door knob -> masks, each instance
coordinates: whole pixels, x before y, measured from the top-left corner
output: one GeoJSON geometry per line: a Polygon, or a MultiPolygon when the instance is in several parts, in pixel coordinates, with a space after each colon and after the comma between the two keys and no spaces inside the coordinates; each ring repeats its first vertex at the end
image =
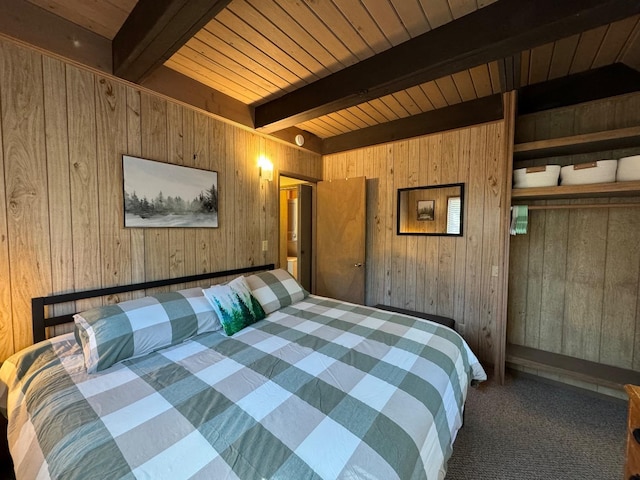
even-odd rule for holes
{"type": "Polygon", "coordinates": [[[357,263],[353,266],[357,267],[361,267],[364,265],[361,263],[357,263]]]}

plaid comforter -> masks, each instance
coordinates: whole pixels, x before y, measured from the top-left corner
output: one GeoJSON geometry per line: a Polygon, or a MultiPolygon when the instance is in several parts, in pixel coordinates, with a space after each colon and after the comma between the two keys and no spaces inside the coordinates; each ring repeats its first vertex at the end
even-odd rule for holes
{"type": "Polygon", "coordinates": [[[7,359],[0,370],[0,406],[9,419],[9,441],[18,479],[47,478],[81,479],[178,478],[223,479],[443,479],[461,417],[470,379],[485,380],[484,371],[461,337],[451,330],[423,320],[310,295],[302,301],[271,313],[267,318],[229,338],[217,333],[206,333],[164,350],[126,361],[96,374],[87,375],[80,350],[72,334],[37,344],[7,359]]]}

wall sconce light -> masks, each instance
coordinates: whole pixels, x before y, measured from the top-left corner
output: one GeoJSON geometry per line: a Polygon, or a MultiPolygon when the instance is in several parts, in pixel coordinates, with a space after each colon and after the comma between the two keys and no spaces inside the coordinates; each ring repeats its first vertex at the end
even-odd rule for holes
{"type": "Polygon", "coordinates": [[[296,145],[299,146],[303,146],[305,141],[305,139],[303,135],[301,134],[297,134],[294,139],[296,145]]]}
{"type": "Polygon", "coordinates": [[[259,174],[261,179],[268,181],[273,181],[273,163],[264,156],[260,156],[258,160],[259,174]]]}

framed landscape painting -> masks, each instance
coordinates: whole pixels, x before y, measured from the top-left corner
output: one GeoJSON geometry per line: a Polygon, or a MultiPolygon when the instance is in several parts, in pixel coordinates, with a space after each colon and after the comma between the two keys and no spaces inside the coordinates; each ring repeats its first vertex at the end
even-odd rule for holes
{"type": "Polygon", "coordinates": [[[218,227],[218,177],[217,172],[154,161],[131,156],[123,155],[124,227],[200,227],[214,228],[218,227]]]}

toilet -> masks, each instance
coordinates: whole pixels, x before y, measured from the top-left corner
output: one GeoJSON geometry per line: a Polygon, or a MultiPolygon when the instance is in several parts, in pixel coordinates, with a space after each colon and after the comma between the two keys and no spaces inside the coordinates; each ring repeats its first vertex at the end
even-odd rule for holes
{"type": "Polygon", "coordinates": [[[287,257],[287,270],[293,277],[297,279],[298,271],[297,265],[298,259],[297,257],[287,257]]]}

